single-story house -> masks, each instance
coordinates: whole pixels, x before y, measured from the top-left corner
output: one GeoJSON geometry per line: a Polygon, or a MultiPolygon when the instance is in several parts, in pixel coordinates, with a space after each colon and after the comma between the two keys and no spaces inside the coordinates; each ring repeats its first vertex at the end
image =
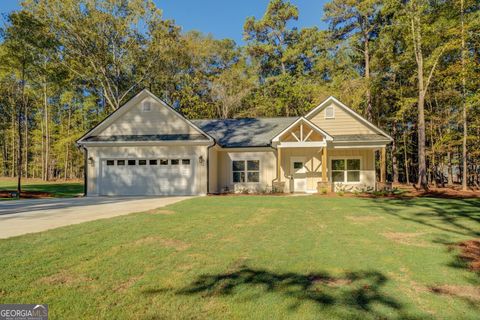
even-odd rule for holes
{"type": "Polygon", "coordinates": [[[269,192],[273,190],[279,192],[311,193],[326,190],[347,190],[376,189],[379,183],[385,182],[385,147],[393,140],[389,135],[332,96],[304,116],[296,117],[194,120],[187,119],[171,107],[147,90],[143,90],[79,139],[77,143],[85,152],[85,183],[87,196],[108,195],[204,195],[208,193],[239,192],[269,192]],[[376,152],[380,153],[380,178],[376,176],[376,152]]]}

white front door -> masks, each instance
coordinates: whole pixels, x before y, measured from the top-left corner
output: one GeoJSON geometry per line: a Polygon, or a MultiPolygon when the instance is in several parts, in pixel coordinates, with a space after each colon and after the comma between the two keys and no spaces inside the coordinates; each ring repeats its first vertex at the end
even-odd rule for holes
{"type": "Polygon", "coordinates": [[[307,171],[305,167],[305,158],[303,157],[292,157],[291,160],[291,166],[290,170],[292,177],[293,182],[292,184],[293,192],[306,192],[307,187],[307,183],[306,174],[307,171]]]}

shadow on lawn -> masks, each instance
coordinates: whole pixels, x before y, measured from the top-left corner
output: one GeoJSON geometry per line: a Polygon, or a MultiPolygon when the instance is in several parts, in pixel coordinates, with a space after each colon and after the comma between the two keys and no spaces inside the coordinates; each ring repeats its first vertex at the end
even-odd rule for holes
{"type": "MultiPolygon", "coordinates": [[[[288,308],[293,311],[305,302],[312,302],[317,305],[323,307],[341,308],[352,312],[356,312],[375,317],[388,318],[387,314],[379,313],[378,308],[391,315],[402,316],[403,319],[412,319],[412,317],[406,316],[403,305],[393,297],[381,292],[383,287],[388,280],[382,273],[375,271],[350,272],[340,277],[335,277],[324,272],[304,274],[294,273],[276,273],[268,270],[251,268],[243,265],[236,270],[222,274],[201,275],[193,283],[174,292],[179,295],[226,296],[232,296],[238,293],[240,289],[250,287],[257,291],[262,291],[266,293],[277,293],[293,299],[293,304],[288,308]]],[[[143,292],[148,295],[160,293],[166,291],[162,289],[152,289],[143,292]]],[[[249,298],[254,299],[259,297],[254,295],[249,298]]]]}
{"type": "Polygon", "coordinates": [[[381,199],[369,200],[368,206],[371,207],[373,201],[377,207],[387,214],[404,220],[413,222],[442,231],[463,236],[480,237],[480,199],[464,199],[460,200],[444,199],[422,198],[415,199],[405,199],[399,200],[381,199]],[[413,214],[410,209],[418,209],[413,214]]]}

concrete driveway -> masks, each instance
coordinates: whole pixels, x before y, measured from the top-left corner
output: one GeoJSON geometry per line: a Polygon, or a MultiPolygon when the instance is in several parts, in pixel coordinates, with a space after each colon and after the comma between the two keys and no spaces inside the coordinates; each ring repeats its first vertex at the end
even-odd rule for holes
{"type": "Polygon", "coordinates": [[[154,209],[178,202],[193,197],[90,197],[86,198],[51,199],[31,200],[18,200],[4,201],[0,202],[0,238],[7,238],[24,234],[38,232],[63,226],[89,221],[106,218],[154,209]]]}

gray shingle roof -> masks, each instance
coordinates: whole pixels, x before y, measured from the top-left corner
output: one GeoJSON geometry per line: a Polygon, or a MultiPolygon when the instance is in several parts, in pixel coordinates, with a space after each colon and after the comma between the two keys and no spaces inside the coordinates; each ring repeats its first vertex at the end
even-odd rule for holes
{"type": "Polygon", "coordinates": [[[390,140],[386,137],[382,135],[374,134],[355,134],[351,135],[337,135],[333,136],[334,140],[334,142],[350,142],[369,141],[388,141],[390,140]]]}
{"type": "Polygon", "coordinates": [[[296,120],[299,119],[296,117],[287,117],[283,118],[254,118],[232,119],[197,120],[191,120],[195,125],[214,138],[221,147],[262,147],[269,146],[272,139],[296,120]]]}
{"type": "Polygon", "coordinates": [[[164,134],[160,135],[122,135],[100,136],[92,136],[87,138],[86,141],[93,142],[119,142],[142,141],[179,141],[186,140],[190,141],[195,140],[209,140],[206,136],[202,134],[164,134]]]}

